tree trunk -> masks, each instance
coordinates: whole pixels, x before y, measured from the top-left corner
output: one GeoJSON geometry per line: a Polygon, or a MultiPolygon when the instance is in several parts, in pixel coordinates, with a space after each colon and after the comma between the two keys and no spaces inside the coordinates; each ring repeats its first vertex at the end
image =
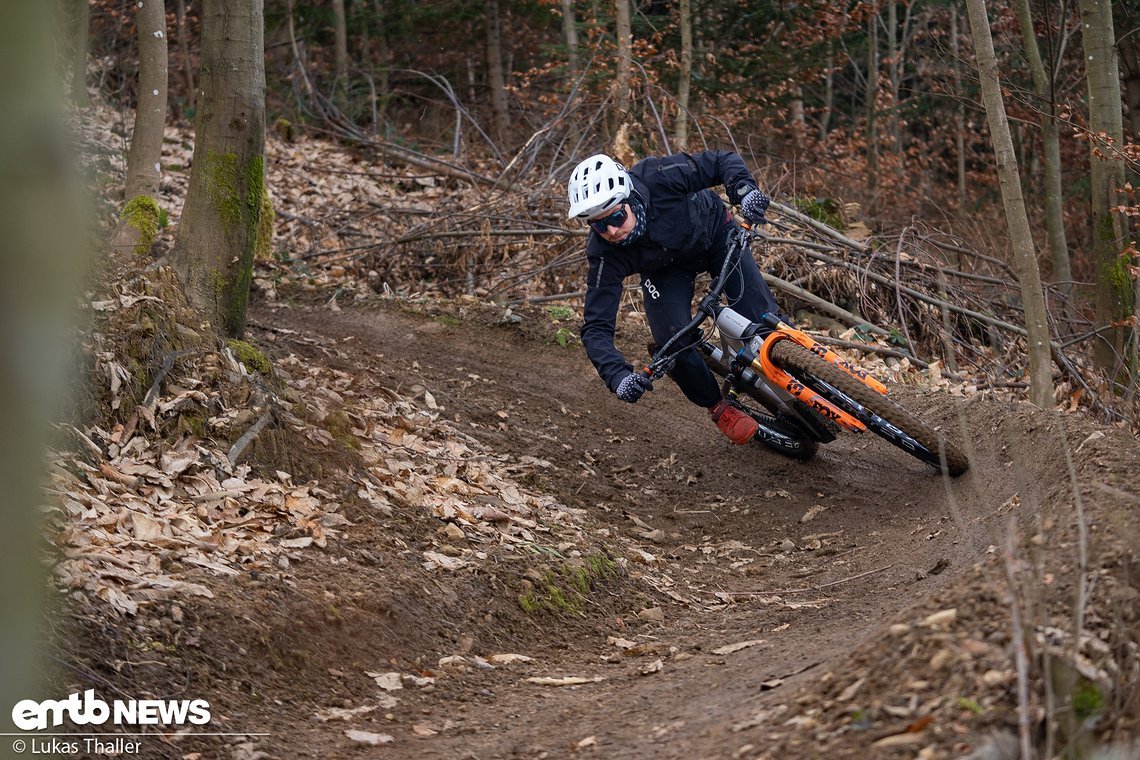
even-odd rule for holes
{"type": "Polygon", "coordinates": [[[1029,394],[1031,402],[1042,408],[1052,408],[1054,404],[1051,372],[1050,345],[1044,298],[1007,115],[1005,110],[989,22],[983,0],[966,0],[986,114],[996,157],[999,182],[1011,242],[1014,252],[1026,319],[1029,367],[1029,394]]]}
{"type": "Polygon", "coordinates": [[[192,112],[195,106],[196,92],[193,66],[189,50],[189,34],[186,13],[186,0],[176,0],[176,32],[178,39],[178,47],[182,59],[183,73],[187,95],[186,109],[192,112]]]}
{"type": "Polygon", "coordinates": [[[574,0],[561,0],[563,31],[567,50],[568,74],[571,82],[576,82],[580,73],[579,48],[576,20],[574,9],[574,0]]]}
{"type": "Polygon", "coordinates": [[[264,165],[265,85],[262,0],[204,0],[202,7],[202,39],[201,94],[195,127],[195,143],[190,183],[172,260],[189,300],[217,334],[238,337],[244,329],[253,261],[259,246],[267,246],[272,226],[265,223],[272,213],[267,209],[264,165]]]}
{"type": "MultiPolygon", "coordinates": [[[[43,512],[47,444],[60,441],[48,423],[61,417],[77,335],[72,331],[83,265],[80,254],[88,249],[89,210],[79,191],[85,184],[72,168],[80,164],[70,151],[58,77],[54,2],[8,3],[0,29],[0,200],[0,229],[5,230],[0,252],[0,398],[0,488],[5,496],[0,503],[0,554],[5,564],[0,576],[0,606],[5,620],[0,630],[0,700],[7,706],[41,692],[52,693],[45,676],[57,649],[43,637],[45,621],[40,611],[50,598],[42,564],[45,535],[40,516],[43,512]]],[[[52,593],[51,606],[61,605],[57,594],[52,593]]],[[[77,89],[83,89],[83,77],[76,80],[77,89]]]]}
{"type": "Polygon", "coordinates": [[[72,101],[79,107],[86,107],[90,102],[86,87],[87,63],[89,52],[89,33],[90,19],[89,0],[71,0],[75,11],[73,68],[72,69],[72,101]]]}
{"type": "Polygon", "coordinates": [[[868,213],[873,216],[877,209],[876,197],[878,190],[878,142],[877,119],[878,71],[879,64],[878,47],[878,10],[876,6],[868,18],[868,55],[866,81],[867,163],[867,189],[869,198],[868,213]]]}
{"type": "Polygon", "coordinates": [[[138,31],[139,61],[139,75],[134,127],[130,150],[128,156],[124,200],[129,201],[137,196],[157,197],[161,172],[160,162],[167,107],[168,81],[168,54],[166,32],[166,12],[163,0],[139,0],[136,4],[136,24],[138,31]]]}
{"type": "Polygon", "coordinates": [[[487,0],[485,16],[487,74],[497,141],[501,147],[505,147],[510,133],[510,127],[506,81],[503,65],[500,10],[498,0],[487,0]]]}
{"type": "Polygon", "coordinates": [[[390,50],[386,26],[383,22],[385,18],[385,5],[384,0],[375,0],[374,6],[376,11],[377,18],[381,20],[379,27],[377,42],[377,52],[379,60],[379,67],[377,87],[377,96],[379,104],[377,111],[377,120],[382,121],[385,115],[388,103],[391,97],[391,90],[389,74],[390,66],[390,50]]]}
{"type": "Polygon", "coordinates": [[[891,110],[888,125],[889,137],[892,150],[897,153],[901,152],[900,96],[901,74],[901,65],[899,52],[897,3],[892,0],[887,3],[888,12],[887,31],[888,79],[890,84],[891,110]]]}
{"type": "Polygon", "coordinates": [[[630,0],[615,0],[615,30],[617,42],[617,61],[616,74],[613,85],[614,103],[614,130],[627,116],[630,110],[631,102],[632,60],[632,30],[630,0]]]}
{"type": "Polygon", "coordinates": [[[1053,271],[1053,277],[1062,293],[1069,294],[1072,284],[1071,268],[1065,233],[1060,148],[1051,83],[1044,67],[1035,33],[1029,0],[1018,0],[1018,12],[1022,33],[1023,46],[1029,65],[1037,96],[1046,107],[1041,110],[1044,169],[1044,206],[1048,245],[1053,271]]]}
{"type": "Polygon", "coordinates": [[[347,24],[344,0],[332,0],[334,27],[334,67],[335,71],[334,94],[334,100],[338,108],[344,111],[348,109],[348,78],[349,64],[347,38],[347,24]]]}
{"type": "Polygon", "coordinates": [[[678,11],[681,42],[679,79],[678,88],[678,112],[674,138],[674,149],[682,151],[687,149],[688,135],[688,112],[690,101],[690,94],[693,54],[691,4],[689,0],[680,0],[678,11]]]}
{"type": "Polygon", "coordinates": [[[1134,282],[1130,273],[1131,259],[1123,253],[1128,224],[1112,210],[1122,204],[1117,194],[1124,184],[1125,166],[1119,149],[1123,141],[1121,91],[1115,44],[1112,10],[1108,0],[1080,0],[1079,5],[1088,86],[1091,168],[1093,254],[1096,267],[1096,310],[1098,327],[1105,327],[1095,346],[1095,359],[1098,366],[1115,377],[1125,365],[1135,368],[1135,357],[1126,356],[1131,349],[1132,332],[1124,322],[1132,316],[1135,302],[1134,282]],[[1095,137],[1102,133],[1106,135],[1107,143],[1095,137]]]}
{"type": "Polygon", "coordinates": [[[1130,140],[1134,142],[1140,140],[1140,41],[1134,33],[1118,42],[1118,50],[1120,54],[1121,72],[1124,85],[1130,140]]]}
{"type": "MultiPolygon", "coordinates": [[[[957,155],[957,185],[959,208],[960,213],[964,212],[966,203],[966,170],[965,139],[966,109],[965,98],[959,102],[955,117],[955,139],[957,155]]],[[[951,5],[951,31],[951,57],[953,64],[953,71],[955,86],[955,92],[959,93],[963,92],[962,78],[959,61],[960,49],[958,21],[958,8],[956,3],[951,5]]]]}

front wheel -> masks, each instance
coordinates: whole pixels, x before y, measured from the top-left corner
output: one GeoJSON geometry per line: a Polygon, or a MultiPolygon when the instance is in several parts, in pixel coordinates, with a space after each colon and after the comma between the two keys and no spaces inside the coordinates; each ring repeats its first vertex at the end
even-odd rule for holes
{"type": "Polygon", "coordinates": [[[792,340],[777,341],[771,348],[772,360],[810,388],[863,422],[871,431],[915,457],[953,476],[963,474],[969,467],[969,461],[957,445],[944,434],[936,431],[898,404],[792,340]]]}

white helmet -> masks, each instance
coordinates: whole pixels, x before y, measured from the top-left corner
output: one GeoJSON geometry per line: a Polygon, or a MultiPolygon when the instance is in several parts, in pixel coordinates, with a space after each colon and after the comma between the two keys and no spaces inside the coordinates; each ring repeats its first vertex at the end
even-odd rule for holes
{"type": "Polygon", "coordinates": [[[610,157],[604,154],[597,154],[580,162],[574,170],[568,183],[567,191],[570,205],[568,213],[569,218],[591,218],[611,209],[631,195],[631,180],[625,169],[610,157]]]}

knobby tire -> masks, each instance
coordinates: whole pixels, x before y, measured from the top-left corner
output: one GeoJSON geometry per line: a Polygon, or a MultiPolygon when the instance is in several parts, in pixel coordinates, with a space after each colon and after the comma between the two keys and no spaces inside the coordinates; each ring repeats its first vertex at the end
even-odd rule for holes
{"type": "Polygon", "coordinates": [[[969,467],[968,459],[946,435],[939,433],[898,404],[792,340],[785,339],[777,342],[771,349],[771,359],[802,382],[810,375],[831,386],[915,441],[922,449],[909,449],[901,442],[893,440],[888,432],[877,429],[872,420],[861,418],[869,429],[913,456],[941,470],[943,466],[941,459],[944,455],[946,471],[953,477],[964,473],[969,467]]]}

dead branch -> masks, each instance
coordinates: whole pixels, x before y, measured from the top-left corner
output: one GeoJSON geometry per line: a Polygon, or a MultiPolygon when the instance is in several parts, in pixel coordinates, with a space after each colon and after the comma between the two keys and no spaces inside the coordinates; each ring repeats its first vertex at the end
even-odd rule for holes
{"type": "Polygon", "coordinates": [[[853,326],[865,326],[869,332],[884,336],[890,335],[889,331],[871,323],[866,319],[850,312],[796,285],[774,275],[762,273],[764,278],[770,285],[812,305],[824,312],[853,326]]]}
{"type": "Polygon", "coordinates": [[[235,465],[238,459],[245,449],[257,436],[273,417],[272,410],[268,410],[263,413],[245,433],[236,441],[227,454],[227,458],[231,465],[235,465]]]}

